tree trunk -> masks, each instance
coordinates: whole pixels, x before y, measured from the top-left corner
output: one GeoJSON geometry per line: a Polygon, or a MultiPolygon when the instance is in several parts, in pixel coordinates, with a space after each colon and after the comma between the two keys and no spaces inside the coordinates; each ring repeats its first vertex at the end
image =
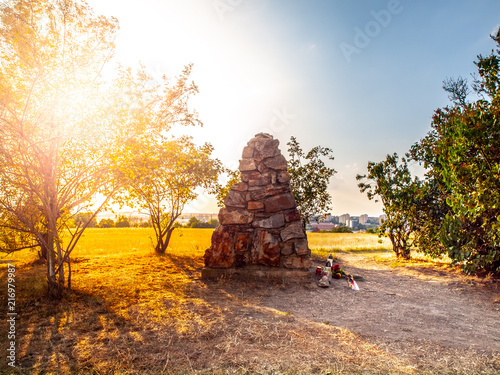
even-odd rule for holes
{"type": "Polygon", "coordinates": [[[158,242],[155,249],[156,253],[160,255],[164,255],[168,246],[172,233],[175,228],[173,226],[164,233],[165,237],[163,237],[160,233],[160,238],[158,238],[158,242]]]}
{"type": "Polygon", "coordinates": [[[168,229],[164,243],[165,249],[164,253],[165,252],[168,246],[169,242],[171,238],[172,233],[175,228],[173,227],[169,229],[168,229]]]}
{"type": "Polygon", "coordinates": [[[71,261],[69,256],[68,255],[67,261],[68,267],[68,271],[67,286],[68,290],[71,290],[71,261]]]}
{"type": "Polygon", "coordinates": [[[39,241],[40,243],[40,247],[39,258],[42,259],[47,260],[47,253],[48,251],[46,243],[48,243],[48,233],[45,233],[42,235],[45,242],[45,243],[39,241]]]}
{"type": "Polygon", "coordinates": [[[52,236],[48,233],[47,244],[48,242],[47,251],[47,274],[48,290],[48,294],[52,297],[58,297],[59,293],[58,286],[55,273],[55,255],[54,251],[53,246],[52,236]]]}
{"type": "Polygon", "coordinates": [[[47,235],[47,270],[48,292],[49,296],[56,299],[60,299],[62,297],[64,285],[61,285],[59,281],[56,276],[56,253],[54,247],[55,241],[55,237],[52,231],[49,228],[47,235]]]}

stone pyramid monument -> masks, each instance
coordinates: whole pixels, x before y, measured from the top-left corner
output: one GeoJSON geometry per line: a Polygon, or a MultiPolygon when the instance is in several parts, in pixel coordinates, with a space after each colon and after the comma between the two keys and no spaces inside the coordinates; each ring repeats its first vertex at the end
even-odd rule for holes
{"type": "Polygon", "coordinates": [[[293,276],[308,276],[311,265],[310,252],[306,236],[290,185],[290,177],[287,171],[287,162],[278,147],[279,141],[268,134],[259,133],[244,147],[240,163],[241,181],[231,188],[224,202],[225,206],[219,213],[219,225],[213,233],[210,248],[206,250],[204,258],[206,267],[202,271],[202,278],[216,278],[226,275],[251,275],[276,277],[293,276]]]}

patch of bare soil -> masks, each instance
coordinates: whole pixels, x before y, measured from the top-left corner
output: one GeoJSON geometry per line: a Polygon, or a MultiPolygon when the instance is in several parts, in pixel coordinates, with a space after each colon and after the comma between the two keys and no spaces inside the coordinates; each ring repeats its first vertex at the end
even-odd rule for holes
{"type": "MultiPolygon", "coordinates": [[[[339,253],[336,260],[346,271],[356,277],[360,291],[352,291],[345,278],[333,280],[330,288],[320,288],[285,290],[273,289],[261,303],[267,307],[286,312],[298,318],[346,329],[358,336],[378,345],[389,346],[394,353],[399,353],[417,368],[433,368],[432,361],[456,362],[458,358],[453,358],[453,352],[473,362],[494,358],[498,360],[500,351],[500,288],[497,280],[468,277],[449,271],[419,266],[393,267],[387,262],[376,261],[359,252],[355,253],[339,253]],[[464,353],[475,353],[476,361],[464,353]]],[[[499,362],[490,369],[495,373],[500,373],[499,362]]],[[[315,265],[323,266],[318,260],[315,265]]]]}
{"type": "Polygon", "coordinates": [[[295,316],[318,322],[328,322],[333,325],[346,328],[360,335],[395,340],[422,340],[452,348],[469,348],[485,351],[500,351],[500,305],[497,298],[499,294],[498,283],[492,281],[488,284],[476,283],[454,274],[427,268],[392,268],[388,265],[372,261],[368,258],[350,253],[343,253],[336,260],[350,273],[358,276],[359,291],[352,291],[345,279],[333,280],[330,288],[316,288],[305,292],[299,289],[292,291],[274,290],[263,303],[267,306],[291,313],[295,316]]]}

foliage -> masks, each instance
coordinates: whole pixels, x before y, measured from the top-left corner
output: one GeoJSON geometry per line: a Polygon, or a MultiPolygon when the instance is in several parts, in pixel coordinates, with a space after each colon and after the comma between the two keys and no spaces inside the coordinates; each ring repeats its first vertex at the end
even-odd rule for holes
{"type": "Polygon", "coordinates": [[[39,247],[43,256],[47,258],[47,278],[51,295],[60,296],[66,287],[70,287],[70,255],[86,228],[95,224],[95,218],[122,186],[123,181],[114,178],[117,164],[126,159],[120,156],[130,144],[130,140],[150,138],[156,142],[175,125],[200,125],[197,113],[188,107],[189,98],[198,91],[195,84],[189,81],[192,65],[186,66],[181,75],[172,81],[164,77],[156,83],[142,68],[135,72],[127,68],[119,68],[116,76],[105,82],[101,73],[114,54],[114,41],[118,26],[117,19],[96,16],[85,2],[77,0],[12,0],[0,6],[0,132],[2,136],[0,147],[0,233],[1,249],[8,252],[30,247],[39,247]],[[77,212],[91,212],[92,215],[76,217],[77,212]],[[69,237],[61,235],[71,228],[69,237]]]}
{"type": "Polygon", "coordinates": [[[412,179],[408,166],[407,160],[403,157],[400,164],[398,154],[387,155],[386,160],[378,163],[368,162],[368,175],[357,175],[356,179],[359,181],[366,180],[357,184],[362,192],[366,192],[369,200],[379,198],[382,202],[384,206],[383,210],[386,218],[378,228],[379,236],[387,235],[392,243],[393,249],[397,256],[406,259],[410,258],[411,241],[410,236],[412,232],[413,222],[413,206],[415,194],[419,181],[412,179]]]}
{"type": "Polygon", "coordinates": [[[241,182],[241,174],[239,170],[235,170],[233,171],[225,167],[222,173],[227,174],[228,180],[224,186],[219,184],[216,190],[216,195],[217,205],[220,207],[224,207],[224,201],[232,186],[240,182],[241,182]]]}
{"type": "MultiPolygon", "coordinates": [[[[474,81],[473,90],[483,98],[471,103],[466,100],[470,90],[466,80],[459,78],[455,80],[447,79],[442,87],[449,92],[453,105],[436,111],[432,123],[432,129],[427,136],[412,148],[411,156],[427,168],[425,183],[426,190],[421,196],[427,199],[428,204],[420,210],[424,218],[421,233],[430,228],[427,246],[419,246],[427,253],[431,249],[431,255],[447,252],[453,262],[462,264],[465,271],[469,273],[483,269],[489,271],[500,271],[500,127],[499,119],[500,109],[500,75],[500,50],[495,50],[490,56],[484,57],[480,55],[476,64],[478,68],[479,78],[474,81]]],[[[500,28],[492,38],[500,47],[500,28]]]]}
{"type": "Polygon", "coordinates": [[[97,226],[97,221],[95,217],[94,216],[93,212],[86,212],[84,213],[77,213],[77,214],[73,216],[75,226],[82,226],[86,223],[88,223],[86,228],[92,228],[97,226]]]}
{"type": "Polygon", "coordinates": [[[295,137],[292,136],[287,144],[289,156],[288,165],[288,171],[290,175],[290,182],[292,191],[294,195],[298,211],[300,212],[304,225],[308,223],[311,216],[325,214],[331,210],[331,197],[327,189],[330,178],[337,172],[332,168],[328,168],[322,158],[323,156],[330,160],[334,160],[333,151],[329,148],[318,146],[314,147],[309,152],[304,153],[295,137]]]}
{"type": "MultiPolygon", "coordinates": [[[[401,232],[396,248],[409,248],[408,242],[410,234],[418,250],[434,257],[447,253],[454,263],[461,264],[465,272],[470,273],[482,270],[500,272],[500,62],[500,50],[496,49],[487,57],[479,55],[476,64],[478,68],[479,78],[475,79],[472,89],[482,98],[474,102],[468,102],[467,97],[471,90],[465,78],[447,79],[443,82],[443,87],[449,94],[452,105],[435,111],[429,133],[421,140],[412,146],[407,156],[411,160],[417,162],[426,168],[425,177],[422,181],[411,178],[405,158],[402,165],[398,165],[396,154],[387,157],[386,162],[368,165],[369,177],[375,184],[360,184],[361,191],[367,191],[370,199],[377,195],[381,197],[388,218],[379,229],[391,235],[391,231],[397,230],[401,232]]],[[[500,27],[492,38],[500,47],[500,27]]]]}
{"type": "Polygon", "coordinates": [[[424,179],[420,181],[415,193],[412,212],[414,243],[418,251],[435,258],[441,256],[448,251],[442,244],[441,239],[444,229],[442,225],[446,216],[450,212],[450,208],[446,202],[446,200],[450,193],[444,182],[441,170],[441,164],[435,152],[435,144],[438,134],[434,131],[430,131],[424,138],[412,146],[408,154],[409,159],[417,162],[426,169],[424,179]]]}
{"type": "Polygon", "coordinates": [[[92,222],[93,216],[74,229],[66,245],[62,243],[61,233],[71,221],[71,212],[89,207],[96,192],[102,193],[106,202],[114,188],[109,182],[106,168],[108,152],[113,145],[113,138],[109,136],[109,128],[100,115],[106,102],[100,74],[104,65],[114,53],[114,40],[118,24],[115,19],[95,16],[87,4],[68,0],[15,0],[2,5],[0,11],[0,131],[2,138],[0,149],[0,182],[3,188],[0,194],[0,208],[2,220],[2,233],[11,237],[9,251],[19,250],[27,246],[38,245],[47,259],[47,276],[50,293],[58,296],[66,285],[70,286],[69,255],[86,227],[92,222]],[[66,262],[68,270],[67,280],[63,269],[66,262]]]}
{"type": "Polygon", "coordinates": [[[353,232],[351,228],[344,226],[338,226],[340,227],[336,227],[332,228],[331,233],[351,233],[353,232]]]}
{"type": "Polygon", "coordinates": [[[123,215],[119,215],[116,221],[115,226],[115,227],[120,228],[130,227],[130,223],[128,217],[127,217],[123,215]]]}
{"type": "Polygon", "coordinates": [[[106,219],[101,219],[98,224],[98,227],[101,228],[113,228],[115,227],[115,223],[112,218],[108,218],[106,219]]]}
{"type": "Polygon", "coordinates": [[[177,220],[181,214],[186,204],[197,197],[199,187],[212,191],[217,185],[217,180],[222,167],[220,161],[211,158],[213,147],[207,143],[198,147],[187,137],[170,140],[148,136],[135,139],[129,139],[126,143],[125,151],[116,156],[115,178],[128,188],[126,192],[120,196],[119,201],[147,210],[150,215],[156,238],[155,251],[159,254],[165,253],[177,220]]]}
{"type": "Polygon", "coordinates": [[[215,228],[219,225],[219,221],[215,219],[213,219],[208,222],[204,222],[199,220],[195,217],[191,217],[186,225],[184,225],[184,228],[215,228]]]}

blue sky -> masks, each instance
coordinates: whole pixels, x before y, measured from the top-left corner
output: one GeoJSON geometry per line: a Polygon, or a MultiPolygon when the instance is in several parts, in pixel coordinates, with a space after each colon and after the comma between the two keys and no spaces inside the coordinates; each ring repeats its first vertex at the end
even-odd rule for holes
{"type": "MultiPolygon", "coordinates": [[[[236,167],[243,147],[252,136],[261,131],[269,132],[279,139],[282,152],[286,155],[287,141],[294,134],[305,150],[320,145],[333,148],[335,159],[331,164],[337,171],[330,184],[334,214],[377,215],[383,211],[380,205],[370,201],[360,193],[355,180],[356,173],[365,173],[368,161],[381,161],[389,152],[403,154],[428,131],[433,111],[448,104],[448,97],[441,87],[445,77],[467,76],[476,71],[474,63],[478,54],[489,54],[494,45],[489,36],[500,24],[500,2],[495,0],[457,1],[377,0],[367,1],[313,0],[306,1],[250,0],[147,0],[139,2],[112,0],[91,0],[95,12],[118,17],[121,26],[116,59],[127,65],[136,65],[140,60],[153,76],[176,76],[186,63],[194,63],[193,77],[201,92],[192,102],[204,124],[203,128],[188,131],[200,142],[205,141],[214,144],[216,156],[229,166],[236,167]]],[[[193,212],[217,212],[215,200],[202,194],[186,211],[193,212]]]]}

